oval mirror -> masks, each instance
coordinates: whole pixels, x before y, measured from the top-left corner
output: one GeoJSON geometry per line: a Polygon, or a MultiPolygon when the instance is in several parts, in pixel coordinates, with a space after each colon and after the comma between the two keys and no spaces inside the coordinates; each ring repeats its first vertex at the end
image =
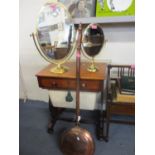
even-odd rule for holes
{"type": "Polygon", "coordinates": [[[102,27],[97,24],[91,24],[89,25],[88,25],[84,31],[82,41],[82,47],[84,55],[89,59],[91,59],[92,63],[88,69],[88,71],[92,72],[96,72],[97,71],[97,67],[96,69],[94,62],[94,58],[97,54],[98,55],[102,48],[104,44],[105,40],[104,33],[102,29],[102,27]]]}
{"type": "Polygon", "coordinates": [[[46,3],[41,9],[37,20],[36,33],[37,42],[38,42],[40,49],[39,51],[42,56],[48,61],[52,63],[57,64],[57,67],[52,69],[51,71],[55,73],[62,73],[68,70],[67,69],[67,68],[60,66],[69,59],[75,46],[75,31],[74,26],[71,22],[71,17],[68,11],[63,4],[62,4],[58,2],[49,2],[51,3],[46,3]]]}

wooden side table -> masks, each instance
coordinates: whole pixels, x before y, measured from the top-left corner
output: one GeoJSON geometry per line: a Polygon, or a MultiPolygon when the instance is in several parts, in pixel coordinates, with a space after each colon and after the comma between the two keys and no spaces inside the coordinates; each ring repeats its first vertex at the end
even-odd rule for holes
{"type": "MultiPolygon", "coordinates": [[[[44,89],[53,90],[68,90],[68,89],[72,90],[76,90],[76,63],[74,62],[68,62],[63,65],[69,68],[68,72],[66,72],[63,74],[55,74],[50,72],[50,69],[55,66],[52,64],[51,64],[36,74],[38,81],[39,87],[44,89]]],[[[98,71],[94,73],[88,72],[87,69],[90,64],[90,63],[85,62],[81,62],[80,77],[80,91],[95,92],[101,92],[101,99],[103,103],[103,95],[104,85],[104,81],[106,78],[106,64],[102,63],[96,63],[97,69],[98,67],[98,71]]],[[[59,119],[59,115],[63,112],[64,108],[60,108],[52,106],[52,104],[50,100],[49,101],[49,108],[51,112],[51,120],[49,123],[48,128],[48,132],[52,132],[55,124],[58,119],[59,119]]],[[[97,124],[97,135],[98,139],[103,139],[105,138],[104,133],[104,113],[102,109],[99,109],[100,116],[99,116],[97,124]]],[[[79,121],[82,122],[82,121],[83,120],[79,121]]]]}

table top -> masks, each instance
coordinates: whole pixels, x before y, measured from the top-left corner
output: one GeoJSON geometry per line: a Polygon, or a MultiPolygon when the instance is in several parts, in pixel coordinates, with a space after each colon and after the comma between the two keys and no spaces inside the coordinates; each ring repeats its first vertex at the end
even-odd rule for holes
{"type": "MultiPolygon", "coordinates": [[[[38,73],[35,75],[38,77],[60,78],[64,78],[75,79],[76,77],[76,62],[68,62],[62,65],[65,66],[69,68],[70,69],[66,72],[62,74],[58,74],[50,72],[50,69],[54,67],[56,67],[56,65],[52,64],[49,65],[43,69],[38,73]]],[[[87,71],[88,65],[89,67],[91,63],[89,62],[81,62],[80,71],[80,79],[93,80],[104,80],[106,77],[106,66],[108,66],[104,63],[95,63],[96,67],[98,68],[97,72],[93,73],[94,72],[89,72],[87,71]]]]}

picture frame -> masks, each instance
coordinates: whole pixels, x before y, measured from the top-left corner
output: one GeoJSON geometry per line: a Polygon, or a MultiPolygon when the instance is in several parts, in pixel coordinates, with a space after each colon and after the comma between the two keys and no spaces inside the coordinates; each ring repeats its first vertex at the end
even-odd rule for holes
{"type": "Polygon", "coordinates": [[[128,16],[135,16],[135,0],[122,0],[124,1],[120,0],[97,0],[96,3],[96,17],[111,17],[128,16]]]}
{"type": "Polygon", "coordinates": [[[96,5],[95,7],[96,3],[96,0],[58,0],[58,2],[60,2],[64,4],[67,8],[69,12],[73,18],[91,17],[95,17],[95,13],[96,5]]]}

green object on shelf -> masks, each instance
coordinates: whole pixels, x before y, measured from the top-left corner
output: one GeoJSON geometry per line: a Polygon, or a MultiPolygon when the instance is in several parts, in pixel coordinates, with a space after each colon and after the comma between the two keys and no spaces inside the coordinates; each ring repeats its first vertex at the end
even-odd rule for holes
{"type": "Polygon", "coordinates": [[[134,16],[135,14],[135,0],[121,0],[123,1],[119,0],[97,0],[96,5],[96,17],[106,17],[123,16],[134,16]]]}
{"type": "Polygon", "coordinates": [[[68,91],[66,98],[67,103],[68,102],[72,102],[73,100],[73,98],[70,91],[68,91]]]}

